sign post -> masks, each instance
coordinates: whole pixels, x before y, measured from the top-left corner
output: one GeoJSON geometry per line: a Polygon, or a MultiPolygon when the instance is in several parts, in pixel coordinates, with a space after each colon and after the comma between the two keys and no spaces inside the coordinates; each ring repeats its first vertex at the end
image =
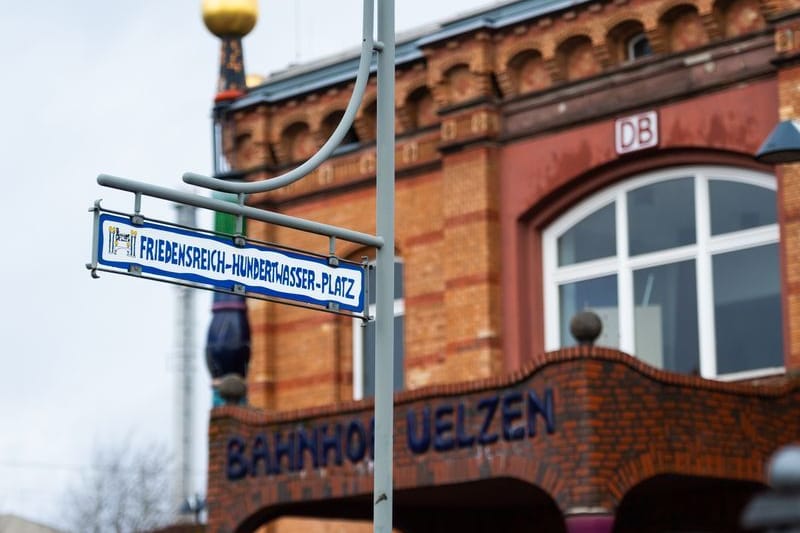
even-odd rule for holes
{"type": "Polygon", "coordinates": [[[394,260],[395,170],[394,91],[395,63],[394,0],[378,0],[378,39],[382,46],[378,57],[377,140],[377,153],[376,220],[378,233],[385,241],[385,246],[377,251],[376,272],[376,332],[375,369],[375,453],[373,498],[374,532],[391,533],[393,520],[393,464],[394,366],[393,362],[394,330],[393,306],[394,294],[394,260]]]}
{"type": "Polygon", "coordinates": [[[236,183],[190,173],[184,174],[184,182],[209,189],[237,194],[237,204],[122,178],[104,175],[98,176],[98,184],[132,192],[135,196],[134,214],[126,218],[108,214],[96,202],[92,262],[87,266],[95,277],[99,270],[203,284],[214,289],[251,295],[255,293],[301,303],[317,305],[334,312],[363,313],[363,319],[376,321],[375,378],[375,439],[373,512],[375,533],[392,532],[393,484],[393,428],[394,260],[395,170],[394,166],[395,0],[363,0],[362,48],[354,89],[340,123],[319,151],[298,167],[280,176],[257,182],[236,183]],[[373,54],[377,54],[377,109],[376,236],[245,206],[245,194],[271,191],[291,184],[306,176],[332,155],[351,127],[368,85],[373,54]],[[237,235],[232,246],[218,237],[149,222],[139,213],[142,195],[213,210],[255,220],[327,236],[330,240],[330,256],[323,257],[258,246],[237,235]],[[371,318],[365,311],[365,283],[363,265],[345,265],[335,254],[336,238],[376,248],[376,314],[371,318]],[[377,7],[377,40],[374,35],[375,3],[377,7]]]}

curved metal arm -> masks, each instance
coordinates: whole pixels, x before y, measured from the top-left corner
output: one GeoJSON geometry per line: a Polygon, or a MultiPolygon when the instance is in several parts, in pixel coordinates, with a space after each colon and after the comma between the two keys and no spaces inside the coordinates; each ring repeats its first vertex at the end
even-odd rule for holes
{"type": "Polygon", "coordinates": [[[253,193],[271,191],[290,184],[306,176],[318,167],[329,157],[342,141],[352,125],[358,108],[363,98],[369,78],[373,51],[379,43],[375,43],[373,34],[374,18],[374,0],[363,0],[363,16],[362,43],[361,55],[354,89],[343,116],[337,127],[319,151],[301,165],[282,175],[257,182],[236,183],[188,172],[183,175],[183,182],[213,190],[236,193],[253,193]]]}

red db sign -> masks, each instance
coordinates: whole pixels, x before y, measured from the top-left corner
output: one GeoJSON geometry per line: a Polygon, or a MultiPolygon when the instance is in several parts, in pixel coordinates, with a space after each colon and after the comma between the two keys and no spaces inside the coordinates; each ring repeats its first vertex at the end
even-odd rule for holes
{"type": "Polygon", "coordinates": [[[615,145],[617,154],[622,154],[657,146],[658,144],[658,116],[655,110],[639,114],[615,120],[615,145]]]}

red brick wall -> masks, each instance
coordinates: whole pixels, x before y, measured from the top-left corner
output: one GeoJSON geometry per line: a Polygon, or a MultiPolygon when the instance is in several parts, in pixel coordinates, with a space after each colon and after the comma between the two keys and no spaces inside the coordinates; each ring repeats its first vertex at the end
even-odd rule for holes
{"type": "MultiPolygon", "coordinates": [[[[764,462],[781,445],[800,438],[800,420],[795,414],[800,395],[800,380],[772,386],[722,383],[657,371],[622,353],[602,348],[575,348],[540,356],[525,371],[505,379],[496,378],[401,393],[396,399],[395,462],[396,517],[414,510],[399,503],[415,489],[510,477],[522,480],[544,490],[564,513],[575,508],[615,510],[625,495],[640,483],[662,473],[759,482],[765,480],[764,462]],[[448,452],[434,449],[437,436],[445,442],[458,439],[458,404],[464,405],[465,420],[463,437],[478,438],[487,417],[479,402],[491,398],[499,398],[496,412],[484,434],[498,435],[494,443],[454,446],[448,452]],[[543,403],[547,390],[552,391],[553,427],[549,433],[543,417],[536,417],[536,436],[528,434],[525,401],[508,401],[505,425],[503,399],[533,391],[543,403]],[[408,443],[408,412],[421,425],[425,408],[431,413],[431,441],[425,453],[412,453],[408,443]],[[522,432],[520,440],[505,440],[504,427],[522,432]],[[441,428],[437,431],[437,410],[445,406],[438,418],[441,428]]],[[[272,518],[285,513],[295,514],[369,517],[372,485],[369,462],[365,459],[353,464],[345,458],[341,467],[334,464],[332,451],[326,468],[312,468],[311,453],[305,452],[303,471],[287,472],[287,461],[284,457],[280,474],[266,474],[263,462],[258,464],[258,473],[233,481],[226,478],[226,449],[232,436],[241,438],[246,445],[245,458],[258,434],[265,435],[271,448],[275,431],[285,443],[290,432],[346,424],[355,419],[368,429],[372,410],[369,402],[272,414],[241,407],[221,407],[212,412],[209,481],[209,527],[214,532],[232,531],[248,517],[272,518]],[[333,510],[324,503],[338,501],[333,510]]],[[[416,436],[423,435],[418,424],[416,436]]]]}

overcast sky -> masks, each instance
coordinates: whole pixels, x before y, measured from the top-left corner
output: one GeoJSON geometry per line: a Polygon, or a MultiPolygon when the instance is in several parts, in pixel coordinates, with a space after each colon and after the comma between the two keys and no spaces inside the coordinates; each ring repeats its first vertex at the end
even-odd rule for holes
{"type": "MultiPolygon", "coordinates": [[[[202,23],[199,0],[97,0],[0,2],[3,18],[0,96],[4,109],[0,140],[1,176],[7,191],[0,206],[0,277],[6,285],[0,307],[0,513],[12,513],[58,525],[63,507],[64,491],[91,461],[92,451],[131,440],[140,446],[156,442],[172,448],[174,428],[173,393],[177,355],[176,290],[172,285],[105,274],[93,281],[84,266],[90,256],[91,218],[88,210],[99,197],[107,208],[131,212],[133,196],[97,186],[96,174],[107,173],[178,188],[183,171],[211,173],[209,115],[217,77],[219,44],[202,23]]],[[[244,41],[247,72],[262,74],[359,46],[361,0],[282,0],[262,3],[258,26],[244,41]]],[[[197,488],[204,493],[207,413],[210,405],[209,380],[202,357],[203,338],[209,319],[210,296],[203,291],[197,298],[196,412],[197,426],[197,488]]],[[[397,30],[403,31],[496,3],[492,0],[397,0],[397,30]]],[[[172,221],[175,209],[162,201],[144,198],[143,215],[172,221]]]]}

